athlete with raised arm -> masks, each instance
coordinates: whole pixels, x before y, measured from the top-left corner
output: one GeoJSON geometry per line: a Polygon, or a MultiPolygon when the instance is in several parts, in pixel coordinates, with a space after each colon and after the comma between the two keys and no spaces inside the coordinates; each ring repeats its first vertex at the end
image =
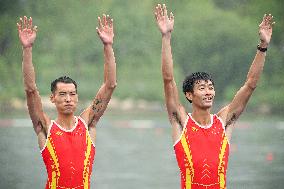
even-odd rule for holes
{"type": "Polygon", "coordinates": [[[174,143],[174,148],[180,171],[182,189],[222,189],[226,188],[226,179],[229,151],[229,142],[233,126],[236,121],[244,110],[249,99],[256,87],[264,66],[266,51],[272,35],[273,16],[265,14],[259,28],[259,38],[260,40],[255,57],[248,72],[246,81],[236,94],[232,101],[224,107],[216,114],[211,114],[211,110],[215,95],[214,82],[212,78],[208,73],[202,72],[196,72],[186,77],[183,83],[183,91],[187,99],[192,105],[192,113],[187,113],[185,109],[181,104],[178,97],[178,90],[174,79],[173,70],[173,62],[171,48],[171,35],[174,28],[174,17],[172,12],[168,15],[166,6],[158,4],[155,10],[155,16],[158,27],[162,35],[162,57],[161,64],[165,98],[168,115],[172,128],[172,136],[174,143]]]}
{"type": "Polygon", "coordinates": [[[113,28],[113,21],[109,16],[103,15],[102,19],[98,17],[99,27],[98,25],[97,32],[104,46],[104,80],[91,105],[84,110],[78,117],[74,115],[78,102],[77,85],[75,81],[66,76],[60,77],[51,83],[51,91],[50,100],[56,106],[57,112],[57,118],[52,120],[44,113],[40,96],[36,84],[36,80],[34,68],[32,61],[32,52],[33,44],[36,38],[37,31],[37,27],[33,25],[32,19],[25,16],[17,23],[18,27],[19,38],[22,45],[23,55],[22,69],[28,109],[33,125],[34,130],[37,136],[39,147],[41,151],[42,157],[46,166],[48,177],[46,185],[46,189],[55,189],[68,188],[85,189],[90,188],[90,179],[95,152],[96,125],[106,109],[116,85],[116,66],[114,54],[112,46],[114,37],[113,28]]]}

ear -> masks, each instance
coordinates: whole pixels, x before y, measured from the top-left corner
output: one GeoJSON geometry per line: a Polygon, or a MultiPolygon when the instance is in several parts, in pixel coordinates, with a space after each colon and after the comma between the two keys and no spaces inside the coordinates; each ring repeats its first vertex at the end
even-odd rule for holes
{"type": "Polygon", "coordinates": [[[191,92],[186,92],[186,94],[185,95],[188,100],[192,101],[192,96],[193,96],[191,92]]]}
{"type": "Polygon", "coordinates": [[[50,96],[50,100],[53,104],[54,102],[54,96],[53,92],[50,96]]]}

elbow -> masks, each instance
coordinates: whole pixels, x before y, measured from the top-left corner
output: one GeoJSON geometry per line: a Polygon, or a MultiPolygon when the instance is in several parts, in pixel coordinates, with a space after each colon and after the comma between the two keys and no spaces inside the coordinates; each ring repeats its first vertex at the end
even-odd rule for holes
{"type": "Polygon", "coordinates": [[[38,92],[38,90],[36,86],[32,87],[25,87],[25,90],[26,94],[34,94],[38,92]]]}
{"type": "Polygon", "coordinates": [[[108,84],[107,83],[108,88],[114,90],[116,88],[117,84],[117,82],[113,82],[108,84]]]}
{"type": "Polygon", "coordinates": [[[250,79],[246,82],[246,86],[251,90],[254,91],[257,87],[257,80],[251,79],[250,79]]]}
{"type": "Polygon", "coordinates": [[[172,75],[163,75],[163,78],[164,82],[170,82],[174,80],[172,79],[174,79],[172,75]]]}
{"type": "Polygon", "coordinates": [[[111,90],[112,89],[115,89],[117,85],[117,82],[116,82],[110,85],[111,90]]]}
{"type": "Polygon", "coordinates": [[[174,80],[174,78],[173,73],[172,73],[168,71],[164,68],[162,68],[162,75],[164,82],[169,82],[174,80]]]}

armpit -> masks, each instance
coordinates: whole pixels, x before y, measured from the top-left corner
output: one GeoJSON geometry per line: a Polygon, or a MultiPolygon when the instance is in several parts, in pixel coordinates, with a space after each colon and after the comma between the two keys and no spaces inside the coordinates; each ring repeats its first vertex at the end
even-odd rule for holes
{"type": "Polygon", "coordinates": [[[183,127],[181,121],[180,117],[178,116],[177,112],[173,112],[172,115],[172,119],[173,117],[174,121],[178,123],[181,128],[183,127]]]}
{"type": "Polygon", "coordinates": [[[36,133],[38,133],[43,132],[46,138],[47,136],[47,131],[45,129],[41,120],[38,120],[36,131],[36,133]]]}
{"type": "Polygon", "coordinates": [[[238,117],[236,113],[233,113],[232,115],[226,123],[226,126],[225,127],[229,126],[233,124],[234,124],[234,123],[237,119],[238,117]]]}

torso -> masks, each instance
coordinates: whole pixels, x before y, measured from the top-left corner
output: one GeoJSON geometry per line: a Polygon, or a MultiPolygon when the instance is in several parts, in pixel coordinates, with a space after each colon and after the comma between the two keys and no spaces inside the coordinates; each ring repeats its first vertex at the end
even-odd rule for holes
{"type": "Polygon", "coordinates": [[[75,125],[71,130],[67,130],[63,128],[58,124],[54,121],[52,121],[50,127],[49,125],[49,130],[45,145],[41,151],[44,162],[45,163],[48,176],[48,179],[46,185],[46,189],[56,188],[74,188],[79,189],[84,188],[89,188],[90,184],[90,179],[95,152],[95,147],[92,141],[90,136],[86,125],[80,117],[75,117],[76,121],[75,125]]]}
{"type": "Polygon", "coordinates": [[[174,148],[176,154],[176,158],[180,169],[181,183],[181,189],[222,189],[226,188],[226,176],[229,152],[229,145],[228,140],[226,136],[224,126],[222,122],[219,117],[215,115],[211,115],[211,123],[208,127],[204,127],[200,125],[194,121],[189,113],[188,119],[185,125],[182,133],[179,140],[175,143],[174,148]]]}

